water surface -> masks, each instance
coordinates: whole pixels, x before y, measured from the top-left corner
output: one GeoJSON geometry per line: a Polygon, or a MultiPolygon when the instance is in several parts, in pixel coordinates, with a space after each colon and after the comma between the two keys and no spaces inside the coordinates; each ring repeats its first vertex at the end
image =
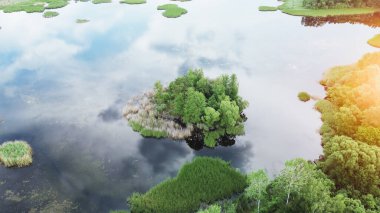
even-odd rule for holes
{"type": "Polygon", "coordinates": [[[190,12],[177,19],[166,19],[156,9],[157,5],[168,1],[150,1],[144,5],[122,5],[118,3],[95,5],[90,3],[72,2],[66,7],[58,10],[60,16],[50,19],[44,19],[41,14],[12,13],[0,15],[0,118],[4,121],[0,126],[0,141],[19,139],[28,141],[34,149],[34,162],[32,166],[20,169],[7,169],[0,166],[0,205],[3,212],[26,212],[33,208],[39,210],[53,206],[80,212],[106,212],[111,209],[127,209],[126,198],[134,192],[144,192],[157,183],[175,175],[182,164],[198,155],[217,156],[229,161],[236,167],[245,172],[263,168],[273,175],[282,169],[284,161],[298,157],[314,160],[321,154],[320,137],[317,132],[320,125],[320,115],[313,110],[313,103],[303,103],[297,100],[298,91],[304,90],[323,98],[324,91],[318,82],[329,67],[353,63],[365,53],[376,50],[365,44],[377,31],[365,25],[338,24],[315,28],[302,26],[302,17],[292,17],[279,12],[259,13],[258,7],[271,1],[223,0],[194,1],[179,3],[190,12]],[[184,142],[165,140],[145,139],[131,130],[121,116],[121,110],[129,98],[150,88],[158,80],[167,83],[186,72],[190,68],[203,68],[206,75],[213,78],[221,74],[237,74],[240,84],[240,94],[251,103],[247,110],[246,135],[238,138],[234,146],[194,151],[184,142]],[[77,18],[91,20],[85,24],[75,24],[77,18]]]}

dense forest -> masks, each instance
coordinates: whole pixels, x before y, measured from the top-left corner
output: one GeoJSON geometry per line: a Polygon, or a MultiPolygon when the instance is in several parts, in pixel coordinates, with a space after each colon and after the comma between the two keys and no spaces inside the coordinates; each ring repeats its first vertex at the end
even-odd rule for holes
{"type": "Polygon", "coordinates": [[[380,1],[376,0],[303,0],[303,4],[306,8],[321,9],[335,8],[339,8],[356,7],[354,8],[363,7],[380,7],[380,1]]]}

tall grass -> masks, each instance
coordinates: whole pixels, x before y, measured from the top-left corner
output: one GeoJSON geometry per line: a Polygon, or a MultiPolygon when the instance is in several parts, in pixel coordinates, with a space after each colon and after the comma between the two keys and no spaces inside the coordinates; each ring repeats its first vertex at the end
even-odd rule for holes
{"type": "Polygon", "coordinates": [[[32,149],[29,144],[24,141],[12,141],[14,142],[9,141],[4,143],[0,146],[0,162],[6,166],[7,167],[21,167],[30,165],[32,162],[32,149]]]}
{"type": "Polygon", "coordinates": [[[234,194],[243,191],[247,184],[245,176],[233,168],[226,162],[220,159],[205,157],[198,157],[191,162],[184,165],[180,170],[177,177],[167,180],[159,184],[144,194],[134,194],[128,199],[132,212],[145,212],[168,213],[183,213],[196,211],[202,203],[210,204],[218,200],[230,197],[234,194]]]}

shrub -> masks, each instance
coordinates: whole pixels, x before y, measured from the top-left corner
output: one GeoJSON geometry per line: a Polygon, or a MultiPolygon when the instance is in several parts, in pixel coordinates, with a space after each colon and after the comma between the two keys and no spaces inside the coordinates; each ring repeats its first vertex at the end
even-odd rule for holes
{"type": "Polygon", "coordinates": [[[300,92],[298,95],[299,100],[305,102],[309,101],[311,98],[311,96],[306,92],[300,92]]]}

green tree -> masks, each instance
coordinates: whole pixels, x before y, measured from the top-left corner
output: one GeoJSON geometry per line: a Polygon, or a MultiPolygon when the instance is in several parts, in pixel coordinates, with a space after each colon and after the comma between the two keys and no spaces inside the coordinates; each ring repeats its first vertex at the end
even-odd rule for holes
{"type": "Polygon", "coordinates": [[[254,199],[257,203],[257,212],[259,213],[260,211],[260,205],[261,201],[265,198],[266,191],[265,191],[270,182],[270,180],[268,176],[264,170],[258,170],[258,171],[250,173],[248,177],[249,186],[245,189],[245,193],[248,198],[250,199],[254,199]]]}
{"type": "Polygon", "coordinates": [[[372,194],[375,196],[380,196],[380,148],[376,146],[372,146],[362,142],[356,141],[346,136],[336,136],[324,144],[324,159],[320,163],[323,170],[328,176],[334,180],[338,188],[344,188],[350,190],[350,191],[357,190],[363,194],[372,194]]]}
{"type": "Polygon", "coordinates": [[[219,111],[221,119],[221,126],[225,127],[223,128],[228,128],[233,127],[237,124],[239,119],[240,119],[239,107],[237,105],[235,101],[230,101],[230,99],[228,98],[226,98],[222,101],[221,102],[219,111]]]}
{"type": "Polygon", "coordinates": [[[201,120],[201,116],[203,115],[204,109],[206,105],[206,101],[205,96],[201,93],[197,91],[194,90],[194,88],[189,88],[186,94],[185,104],[183,112],[183,121],[186,123],[199,123],[201,120]]]}

